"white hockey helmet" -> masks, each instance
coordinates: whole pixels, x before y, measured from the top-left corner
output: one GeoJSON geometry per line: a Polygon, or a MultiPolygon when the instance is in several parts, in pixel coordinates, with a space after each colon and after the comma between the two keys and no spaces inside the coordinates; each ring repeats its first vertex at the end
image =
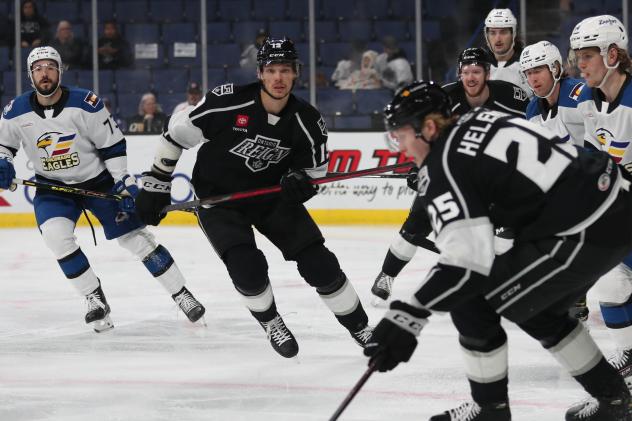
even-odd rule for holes
{"type": "Polygon", "coordinates": [[[37,47],[32,50],[27,58],[27,70],[32,87],[37,90],[32,75],[32,67],[34,63],[40,60],[50,60],[54,61],[57,65],[59,73],[59,81],[57,86],[53,92],[47,95],[42,95],[47,97],[53,95],[54,93],[61,84],[61,81],[63,70],[62,60],[60,55],[57,50],[52,47],[48,46],[41,47],[37,47]]]}
{"type": "Polygon", "coordinates": [[[563,61],[560,51],[555,45],[547,41],[540,41],[540,42],[526,46],[522,52],[520,58],[520,68],[523,73],[527,70],[543,65],[547,65],[554,77],[554,78],[559,77],[558,70],[555,63],[558,63],[560,67],[559,72],[561,75],[561,69],[563,61]]]}
{"type": "Polygon", "coordinates": [[[510,9],[506,8],[507,9],[492,9],[488,14],[485,20],[485,40],[490,50],[494,51],[489,41],[487,34],[489,28],[510,28],[512,31],[512,43],[511,48],[514,48],[515,40],[517,33],[517,20],[510,9]]]}
{"type": "Polygon", "coordinates": [[[575,26],[570,37],[570,48],[574,50],[591,47],[599,47],[601,56],[605,56],[609,47],[613,44],[620,48],[626,50],[628,45],[627,31],[619,19],[610,15],[601,15],[584,19],[575,26]]]}

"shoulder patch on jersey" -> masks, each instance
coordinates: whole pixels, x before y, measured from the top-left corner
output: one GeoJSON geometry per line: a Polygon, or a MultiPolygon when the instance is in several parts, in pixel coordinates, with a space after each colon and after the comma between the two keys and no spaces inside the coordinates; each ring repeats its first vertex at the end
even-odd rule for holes
{"type": "Polygon", "coordinates": [[[212,93],[217,96],[221,96],[231,94],[233,94],[233,83],[229,83],[227,84],[219,85],[212,90],[212,93]]]}
{"type": "Polygon", "coordinates": [[[4,107],[3,111],[3,115],[6,116],[11,110],[13,106],[14,100],[12,100],[4,107]]]}
{"type": "Polygon", "coordinates": [[[585,86],[584,82],[579,82],[573,86],[569,93],[569,98],[573,99],[573,100],[577,101],[581,93],[585,86]]]}
{"type": "Polygon", "coordinates": [[[327,136],[328,134],[326,124],[323,117],[321,116],[317,123],[320,129],[323,136],[327,136]]]}
{"type": "Polygon", "coordinates": [[[425,196],[430,182],[430,179],[427,166],[423,166],[420,170],[418,174],[418,195],[421,196],[425,196]]]}
{"type": "Polygon", "coordinates": [[[92,92],[91,91],[85,96],[84,101],[85,102],[91,106],[92,108],[96,108],[98,104],[99,100],[98,96],[92,92]]]}
{"type": "Polygon", "coordinates": [[[513,95],[514,99],[521,101],[524,101],[528,99],[528,96],[526,92],[522,89],[520,87],[514,86],[513,89],[513,95]]]}

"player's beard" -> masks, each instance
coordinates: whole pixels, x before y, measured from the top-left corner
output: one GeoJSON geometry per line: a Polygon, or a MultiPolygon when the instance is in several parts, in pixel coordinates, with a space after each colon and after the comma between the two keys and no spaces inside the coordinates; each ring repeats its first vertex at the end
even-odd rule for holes
{"type": "Polygon", "coordinates": [[[512,47],[511,44],[509,46],[505,48],[501,51],[498,51],[495,47],[494,50],[494,54],[499,56],[503,56],[507,54],[508,54],[512,47]]]}
{"type": "Polygon", "coordinates": [[[45,81],[44,80],[39,82],[40,83],[36,84],[36,89],[39,94],[43,96],[49,96],[55,92],[59,85],[59,81],[54,82],[49,79],[45,81]],[[48,89],[42,88],[42,84],[46,82],[50,83],[50,87],[48,89]]]}
{"type": "Polygon", "coordinates": [[[464,89],[467,96],[472,97],[476,97],[480,96],[483,92],[485,88],[485,83],[482,83],[474,87],[465,89],[465,85],[464,84],[464,89]],[[472,88],[476,88],[476,90],[472,92],[472,88]]]}

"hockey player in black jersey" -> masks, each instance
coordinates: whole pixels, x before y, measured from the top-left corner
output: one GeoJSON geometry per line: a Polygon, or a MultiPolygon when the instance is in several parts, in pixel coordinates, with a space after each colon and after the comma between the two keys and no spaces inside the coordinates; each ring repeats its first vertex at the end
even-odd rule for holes
{"type": "MultiPolygon", "coordinates": [[[[506,112],[513,115],[524,118],[529,101],[525,92],[519,87],[502,80],[489,80],[490,72],[491,58],[488,52],[480,48],[467,48],[459,56],[457,65],[458,81],[443,87],[452,100],[452,113],[462,115],[474,108],[480,106],[484,106],[490,109],[506,112]]],[[[371,289],[373,294],[383,300],[387,300],[390,296],[395,278],[416,253],[417,247],[422,247],[432,251],[436,250],[432,242],[426,238],[431,231],[431,227],[424,208],[416,198],[412,205],[408,216],[394,242],[390,245],[384,260],[381,271],[376,278],[371,289]]],[[[416,174],[413,173],[408,183],[411,188],[415,189],[416,174]]],[[[497,241],[501,248],[507,247],[503,244],[508,240],[498,237],[497,241]]]]}
{"type": "Polygon", "coordinates": [[[565,420],[631,421],[630,394],[623,379],[607,361],[582,324],[567,314],[574,301],[632,250],[632,197],[629,178],[606,152],[591,152],[570,144],[561,144],[552,133],[522,119],[484,108],[476,109],[458,119],[451,115],[451,103],[445,91],[433,83],[415,82],[397,93],[385,110],[386,127],[400,143],[400,150],[413,156],[419,167],[418,193],[430,217],[440,255],[438,262],[408,302],[393,301],[388,312],[376,327],[365,351],[380,371],[387,371],[410,358],[417,344],[417,337],[434,311],[448,311],[458,331],[473,401],[435,416],[431,420],[505,421],[511,419],[507,390],[507,336],[500,323],[501,315],[512,321],[541,344],[593,397],[569,409],[565,420]],[[509,227],[517,234],[513,247],[497,257],[494,252],[494,227],[509,227]]]}
{"type": "Polygon", "coordinates": [[[327,131],[323,118],[316,109],[291,93],[299,71],[299,59],[292,40],[284,38],[266,40],[258,52],[258,82],[242,86],[227,84],[215,88],[208,92],[199,104],[172,115],[150,172],[144,174],[137,205],[141,218],[148,224],[157,225],[161,218],[160,211],[170,200],[171,175],[183,150],[202,143],[194,168],[192,182],[198,197],[241,191],[281,183],[281,194],[243,201],[232,202],[209,208],[197,208],[198,223],[227,268],[234,285],[248,309],[265,330],[274,349],[284,357],[294,357],[298,352],[298,344],[278,313],[269,279],[266,259],[255,243],[253,226],[281,250],[285,259],[296,262],[299,273],[317,292],[339,321],[349,331],[356,342],[363,347],[371,333],[366,314],[353,287],[341,269],[335,255],[324,246],[323,236],[303,204],[318,192],[309,179],[325,175],[328,166],[327,131]]]}

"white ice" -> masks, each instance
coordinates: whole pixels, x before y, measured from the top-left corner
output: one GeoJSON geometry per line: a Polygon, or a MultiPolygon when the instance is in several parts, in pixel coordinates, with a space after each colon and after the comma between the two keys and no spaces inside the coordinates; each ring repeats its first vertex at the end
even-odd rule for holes
{"type": "MultiPolygon", "coordinates": [[[[98,246],[94,248],[89,228],[77,229],[79,241],[99,277],[111,307],[115,329],[97,335],[82,321],[86,305],[63,276],[36,229],[0,229],[0,421],[66,421],[253,420],[264,421],[327,420],[366,369],[367,359],[311,288],[299,277],[294,263],[288,263],[268,241],[258,236],[259,245],[268,258],[271,280],[280,313],[300,344],[299,362],[279,357],[271,348],[261,328],[242,305],[220,260],[198,227],[160,227],[152,230],[171,252],[188,281],[188,287],[206,307],[206,326],[189,323],[159,284],[114,241],[105,241],[97,227],[98,246]]],[[[375,373],[339,420],[427,420],[430,416],[459,404],[469,397],[469,388],[464,376],[456,334],[448,316],[434,316],[420,337],[419,346],[411,361],[388,373],[375,373]]],[[[582,390],[537,343],[507,322],[510,352],[510,397],[514,420],[562,421],[567,406],[585,397],[582,390]]],[[[386,308],[372,308],[370,288],[397,227],[323,227],[327,245],[335,254],[358,292],[373,325],[378,322],[386,308]]],[[[421,249],[395,282],[395,297],[408,298],[437,257],[421,249]]],[[[613,347],[593,305],[589,328],[606,352],[613,347]]]]}

